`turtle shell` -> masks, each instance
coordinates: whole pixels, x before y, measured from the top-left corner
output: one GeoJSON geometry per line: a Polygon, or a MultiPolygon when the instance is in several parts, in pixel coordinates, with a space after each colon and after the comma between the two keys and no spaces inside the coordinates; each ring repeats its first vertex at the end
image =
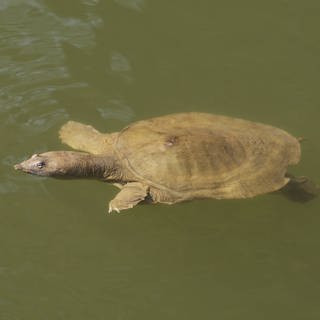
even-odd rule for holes
{"type": "Polygon", "coordinates": [[[216,198],[243,198],[277,190],[284,186],[288,180],[285,176],[287,166],[298,163],[300,158],[300,145],[297,139],[280,129],[259,123],[217,115],[201,113],[181,113],[136,122],[123,129],[117,137],[114,147],[119,156],[127,167],[138,179],[156,187],[181,193],[190,193],[200,197],[209,195],[216,198]]]}

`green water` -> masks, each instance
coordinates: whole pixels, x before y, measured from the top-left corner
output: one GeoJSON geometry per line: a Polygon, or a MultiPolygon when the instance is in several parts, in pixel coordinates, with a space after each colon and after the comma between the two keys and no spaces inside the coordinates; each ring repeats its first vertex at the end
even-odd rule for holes
{"type": "Polygon", "coordinates": [[[13,171],[12,165],[36,152],[63,149],[56,134],[59,128],[68,118],[88,123],[103,131],[117,131],[132,121],[172,112],[199,111],[223,114],[273,124],[305,138],[302,161],[292,172],[307,175],[320,182],[319,162],[320,70],[319,55],[320,5],[318,1],[213,1],[83,0],[67,1],[45,0],[1,0],[0,5],[0,227],[0,320],[76,319],[81,320],[184,319],[255,320],[265,319],[320,320],[320,256],[320,199],[304,204],[294,203],[278,195],[266,195],[247,200],[227,201],[203,200],[172,206],[139,206],[120,215],[105,215],[108,201],[118,192],[112,187],[97,181],[61,181],[24,175],[13,171]]]}

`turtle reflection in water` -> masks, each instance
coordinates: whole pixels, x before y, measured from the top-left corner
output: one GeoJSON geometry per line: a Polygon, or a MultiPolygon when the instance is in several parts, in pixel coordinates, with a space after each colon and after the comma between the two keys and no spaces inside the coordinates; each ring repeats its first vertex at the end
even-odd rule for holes
{"type": "Polygon", "coordinates": [[[268,125],[217,115],[193,112],[168,115],[140,121],[131,124],[119,132],[111,133],[100,133],[91,126],[72,121],[67,122],[59,131],[62,142],[77,150],[85,152],[65,151],[53,151],[35,155],[19,164],[15,165],[15,169],[41,176],[85,178],[92,177],[109,182],[120,188],[120,192],[109,202],[109,212],[131,208],[141,202],[172,204],[188,200],[205,198],[228,199],[248,198],[258,195],[276,191],[281,189],[303,201],[311,199],[318,194],[318,187],[305,177],[296,178],[287,173],[287,167],[298,163],[300,159],[300,141],[283,130],[268,125]]]}

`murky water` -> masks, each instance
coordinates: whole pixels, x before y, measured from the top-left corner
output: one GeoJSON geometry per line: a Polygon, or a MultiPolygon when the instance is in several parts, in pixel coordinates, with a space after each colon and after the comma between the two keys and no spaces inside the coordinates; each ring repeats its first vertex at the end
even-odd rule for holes
{"type": "Polygon", "coordinates": [[[66,120],[72,119],[91,124],[103,131],[116,131],[132,121],[172,112],[203,111],[241,117],[280,126],[297,136],[304,136],[302,163],[293,172],[310,176],[320,183],[319,160],[320,72],[319,55],[320,4],[316,1],[269,1],[264,3],[251,1],[217,1],[79,0],[70,2],[50,0],[0,0],[0,162],[0,320],[25,319],[222,319],[226,320],[253,319],[320,319],[319,293],[320,199],[304,204],[293,203],[278,195],[267,195],[240,201],[198,201],[172,206],[139,206],[121,215],[105,215],[108,201],[118,192],[111,186],[93,181],[59,181],[28,176],[13,171],[12,165],[35,152],[65,148],[58,142],[57,131],[66,120]]]}

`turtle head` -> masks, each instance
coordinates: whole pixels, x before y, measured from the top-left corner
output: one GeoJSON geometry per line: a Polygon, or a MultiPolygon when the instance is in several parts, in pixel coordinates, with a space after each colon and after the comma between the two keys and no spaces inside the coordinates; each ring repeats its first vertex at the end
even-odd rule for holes
{"type": "Polygon", "coordinates": [[[75,167],[75,161],[78,157],[76,152],[54,151],[44,153],[32,155],[30,158],[18,164],[14,165],[14,169],[23,171],[27,173],[41,176],[45,176],[60,177],[65,176],[72,175],[72,171],[75,167]]]}
{"type": "Polygon", "coordinates": [[[58,178],[82,178],[89,177],[101,179],[107,179],[111,172],[115,172],[113,157],[109,157],[105,155],[95,155],[83,152],[69,151],[51,151],[45,153],[32,155],[30,158],[14,166],[15,169],[31,174],[58,178]]]}

